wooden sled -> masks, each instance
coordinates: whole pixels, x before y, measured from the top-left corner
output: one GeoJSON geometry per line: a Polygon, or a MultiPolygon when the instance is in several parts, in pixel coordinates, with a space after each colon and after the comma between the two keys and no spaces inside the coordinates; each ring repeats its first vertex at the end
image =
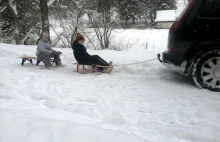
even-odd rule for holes
{"type": "MultiPolygon", "coordinates": [[[[33,64],[33,60],[37,60],[36,65],[37,67],[42,61],[44,64],[44,60],[39,59],[36,57],[26,56],[22,56],[24,57],[18,57],[22,59],[22,61],[21,65],[23,66],[26,61],[28,61],[32,64],[33,64]]],[[[54,58],[51,58],[52,64],[52,66],[55,62],[54,58]]]]}
{"type": "MultiPolygon", "coordinates": [[[[97,65],[94,67],[93,67],[90,65],[85,65],[77,63],[74,63],[75,66],[76,64],[76,72],[80,73],[81,74],[88,74],[97,73],[95,72],[102,73],[97,69],[100,68],[109,68],[109,66],[105,66],[97,65]],[[92,70],[90,71],[86,70],[85,67],[88,66],[92,68],[92,70]],[[84,67],[83,68],[83,71],[80,71],[80,66],[84,67]]],[[[107,72],[105,73],[110,74],[112,72],[113,68],[113,65],[110,70],[107,72]]]]}

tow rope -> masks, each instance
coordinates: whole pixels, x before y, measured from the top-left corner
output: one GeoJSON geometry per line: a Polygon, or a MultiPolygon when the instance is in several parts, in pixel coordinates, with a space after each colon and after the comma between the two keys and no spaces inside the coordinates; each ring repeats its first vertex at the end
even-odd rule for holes
{"type": "Polygon", "coordinates": [[[158,60],[158,58],[154,58],[156,59],[145,60],[147,61],[138,62],[129,64],[122,64],[126,66],[133,65],[140,64],[153,61],[158,60]]]}
{"type": "Polygon", "coordinates": [[[74,62],[74,58],[69,56],[70,55],[68,55],[64,53],[62,53],[61,56],[65,57],[67,60],[72,62],[73,60],[74,62]]]}
{"type": "MultiPolygon", "coordinates": [[[[123,66],[127,66],[139,64],[145,63],[157,60],[159,59],[159,61],[163,62],[160,60],[160,54],[158,54],[158,58],[156,58],[144,61],[140,62],[133,63],[127,64],[123,64],[123,66]]],[[[62,53],[62,56],[69,60],[69,61],[73,61],[73,57],[72,59],[71,57],[64,53],[62,53]]]]}

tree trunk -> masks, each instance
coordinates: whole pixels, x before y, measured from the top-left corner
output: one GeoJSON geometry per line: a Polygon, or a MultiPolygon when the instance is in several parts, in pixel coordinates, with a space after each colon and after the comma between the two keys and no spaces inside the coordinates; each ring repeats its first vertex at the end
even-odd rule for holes
{"type": "Polygon", "coordinates": [[[19,45],[20,43],[19,29],[19,22],[18,17],[15,17],[14,21],[15,29],[15,36],[16,44],[19,45]]]}
{"type": "Polygon", "coordinates": [[[135,16],[132,17],[133,24],[135,24],[135,16]]]}
{"type": "Polygon", "coordinates": [[[89,13],[88,12],[89,24],[91,24],[91,14],[89,13]]]}
{"type": "Polygon", "coordinates": [[[129,25],[128,24],[128,17],[126,15],[125,23],[126,25],[125,26],[129,25]]]}
{"type": "Polygon", "coordinates": [[[153,13],[151,11],[150,16],[151,22],[151,26],[152,26],[154,22],[153,13]]]}
{"type": "Polygon", "coordinates": [[[48,9],[47,0],[40,0],[40,4],[41,14],[42,26],[42,30],[43,32],[47,32],[49,35],[48,39],[49,38],[50,40],[50,33],[49,26],[48,9]]]}

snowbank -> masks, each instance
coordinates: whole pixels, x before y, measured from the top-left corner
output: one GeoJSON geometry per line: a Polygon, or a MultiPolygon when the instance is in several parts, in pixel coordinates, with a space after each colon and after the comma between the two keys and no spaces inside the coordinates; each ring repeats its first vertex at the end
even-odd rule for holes
{"type": "MultiPolygon", "coordinates": [[[[110,40],[110,50],[115,50],[119,51],[124,50],[132,50],[136,51],[149,50],[157,52],[162,52],[166,50],[167,49],[167,45],[168,35],[169,30],[165,30],[145,29],[146,30],[139,29],[141,30],[135,29],[125,29],[127,30],[120,29],[116,29],[114,30],[113,30],[111,39],[110,40]]],[[[99,47],[100,46],[97,38],[94,32],[91,31],[91,29],[86,29],[88,30],[87,33],[91,33],[89,36],[95,47],[99,47]]],[[[87,38],[86,41],[86,47],[89,47],[90,49],[94,49],[93,48],[87,38]]]]}

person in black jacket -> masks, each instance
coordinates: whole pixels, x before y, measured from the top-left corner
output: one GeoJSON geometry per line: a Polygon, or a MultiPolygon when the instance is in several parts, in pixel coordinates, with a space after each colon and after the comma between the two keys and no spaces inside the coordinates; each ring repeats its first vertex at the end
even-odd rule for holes
{"type": "MultiPolygon", "coordinates": [[[[79,64],[88,65],[92,65],[94,68],[96,65],[105,66],[112,66],[112,62],[108,63],[103,59],[100,56],[96,55],[91,55],[87,53],[87,50],[85,46],[84,45],[85,38],[79,33],[77,33],[76,38],[76,39],[73,44],[72,46],[73,52],[75,58],[79,64]]],[[[104,69],[105,68],[99,68],[103,73],[104,69]]]]}

